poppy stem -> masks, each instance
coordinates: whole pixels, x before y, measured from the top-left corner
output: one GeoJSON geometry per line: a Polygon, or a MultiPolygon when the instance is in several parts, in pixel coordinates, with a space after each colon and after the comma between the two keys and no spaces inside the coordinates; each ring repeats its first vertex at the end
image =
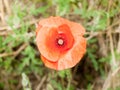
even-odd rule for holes
{"type": "Polygon", "coordinates": [[[68,72],[67,76],[68,80],[67,89],[65,90],[70,90],[70,87],[72,79],[72,73],[71,75],[70,70],[68,70],[68,72]]]}

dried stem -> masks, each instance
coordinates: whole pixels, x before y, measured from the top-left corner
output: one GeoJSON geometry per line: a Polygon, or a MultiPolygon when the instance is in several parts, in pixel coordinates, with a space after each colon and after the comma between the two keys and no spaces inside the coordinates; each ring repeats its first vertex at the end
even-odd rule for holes
{"type": "Polygon", "coordinates": [[[44,76],[41,81],[38,85],[36,89],[34,90],[41,90],[41,88],[43,84],[47,78],[47,76],[44,76]]]}
{"type": "MultiPolygon", "coordinates": [[[[9,26],[2,26],[4,27],[0,27],[0,31],[8,30],[12,30],[13,29],[9,26]]],[[[34,19],[36,20],[32,20],[28,22],[25,22],[30,24],[28,25],[31,25],[36,23],[40,20],[38,19],[34,19]]],[[[22,24],[18,26],[12,26],[16,29],[22,27],[22,24]]]]}
{"type": "Polygon", "coordinates": [[[9,4],[9,0],[3,0],[5,6],[8,14],[11,14],[11,12],[9,4]]]}
{"type": "Polygon", "coordinates": [[[4,15],[4,11],[3,0],[0,0],[0,13],[1,11],[0,16],[3,24],[4,22],[5,24],[4,15]]]}
{"type": "Polygon", "coordinates": [[[25,47],[29,44],[25,43],[19,48],[19,49],[11,53],[6,53],[0,54],[0,57],[3,57],[12,56],[12,55],[16,57],[21,51],[25,49],[25,47]]]}
{"type": "Polygon", "coordinates": [[[120,67],[117,68],[113,71],[111,73],[110,71],[107,78],[104,83],[102,90],[108,90],[108,89],[112,83],[111,81],[113,81],[113,79],[116,75],[118,72],[119,70],[120,72],[120,67]]]}
{"type": "Polygon", "coordinates": [[[119,38],[117,48],[117,53],[120,53],[120,35],[119,33],[119,38]]]}
{"type": "Polygon", "coordinates": [[[110,48],[112,56],[111,64],[111,68],[114,69],[117,65],[115,55],[114,50],[113,41],[111,33],[110,33],[109,37],[110,41],[110,48]]]}

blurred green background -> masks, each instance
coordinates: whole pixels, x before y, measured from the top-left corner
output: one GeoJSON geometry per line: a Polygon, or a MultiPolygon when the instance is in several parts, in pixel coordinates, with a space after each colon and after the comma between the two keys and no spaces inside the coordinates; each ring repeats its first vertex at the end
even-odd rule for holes
{"type": "Polygon", "coordinates": [[[118,0],[0,0],[0,90],[120,90],[120,1],[118,0]],[[86,32],[85,37],[87,40],[87,51],[83,58],[76,66],[70,69],[61,71],[56,71],[46,68],[40,59],[40,54],[36,46],[35,35],[35,31],[37,23],[42,19],[50,16],[60,16],[65,18],[82,24],[86,28],[86,32]]]}

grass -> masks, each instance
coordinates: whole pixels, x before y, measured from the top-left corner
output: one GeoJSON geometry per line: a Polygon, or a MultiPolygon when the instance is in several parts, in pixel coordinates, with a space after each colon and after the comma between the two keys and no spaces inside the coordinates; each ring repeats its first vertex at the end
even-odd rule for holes
{"type": "Polygon", "coordinates": [[[119,83],[120,78],[119,73],[120,75],[120,64],[119,66],[120,60],[120,28],[119,30],[120,24],[120,2],[117,0],[96,0],[94,1],[82,0],[36,0],[27,1],[21,0],[22,1],[14,0],[11,2],[3,0],[0,2],[4,4],[0,7],[1,11],[0,32],[0,72],[1,70],[0,79],[0,90],[22,90],[20,89],[28,90],[27,88],[34,90],[41,90],[45,89],[52,90],[74,90],[78,89],[97,90],[119,90],[120,86],[120,81],[119,83]],[[35,35],[35,26],[41,18],[45,18],[50,16],[60,16],[79,23],[82,23],[85,28],[86,28],[86,32],[85,36],[87,40],[87,51],[85,55],[79,63],[78,65],[71,69],[58,72],[49,69],[45,67],[40,59],[38,50],[36,46],[35,35]],[[27,84],[24,82],[28,82],[27,84]]]}

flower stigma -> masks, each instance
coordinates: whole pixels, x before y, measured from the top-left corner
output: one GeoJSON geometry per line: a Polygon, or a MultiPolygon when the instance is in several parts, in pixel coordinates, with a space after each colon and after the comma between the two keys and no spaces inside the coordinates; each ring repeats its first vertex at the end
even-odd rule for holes
{"type": "Polygon", "coordinates": [[[58,43],[57,41],[58,45],[63,45],[64,44],[64,40],[62,39],[58,39],[58,43]]]}

